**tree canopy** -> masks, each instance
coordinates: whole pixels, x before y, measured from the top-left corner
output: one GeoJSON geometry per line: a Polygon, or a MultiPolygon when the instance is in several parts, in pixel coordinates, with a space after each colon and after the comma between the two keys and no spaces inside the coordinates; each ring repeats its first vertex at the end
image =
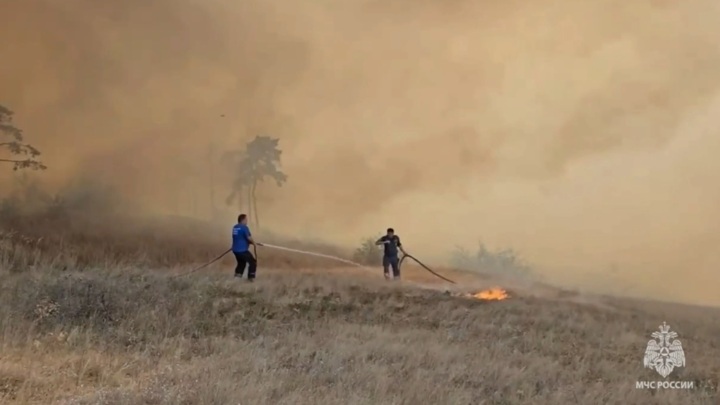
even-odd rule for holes
{"type": "Polygon", "coordinates": [[[232,191],[225,202],[232,204],[235,200],[242,207],[243,196],[247,199],[248,217],[254,214],[255,224],[259,227],[259,218],[257,206],[257,197],[256,192],[258,184],[263,182],[267,178],[275,181],[277,187],[281,187],[287,180],[287,175],[280,170],[282,152],[279,148],[279,139],[266,136],[256,136],[252,141],[248,142],[243,150],[226,153],[226,158],[232,160],[235,167],[235,176],[231,187],[232,191]]]}
{"type": "Polygon", "coordinates": [[[24,142],[23,132],[13,124],[13,112],[0,104],[0,152],[4,152],[0,156],[0,163],[7,163],[12,164],[14,170],[28,169],[35,170],[43,170],[47,168],[39,159],[40,151],[31,145],[24,142]]]}

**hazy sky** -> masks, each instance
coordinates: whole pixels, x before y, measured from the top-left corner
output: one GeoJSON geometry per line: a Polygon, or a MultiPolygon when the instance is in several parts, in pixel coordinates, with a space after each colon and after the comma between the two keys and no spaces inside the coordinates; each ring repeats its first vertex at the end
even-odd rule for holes
{"type": "MultiPolygon", "coordinates": [[[[219,150],[237,147],[258,133],[280,137],[288,183],[283,189],[261,189],[265,222],[279,231],[334,239],[348,244],[393,225],[417,255],[435,256],[461,244],[472,248],[480,238],[492,247],[514,246],[552,278],[588,283],[615,265],[617,282],[653,297],[720,303],[718,231],[720,163],[712,152],[719,150],[720,90],[720,4],[707,0],[680,2],[653,0],[580,2],[571,0],[510,1],[370,0],[325,1],[234,0],[22,0],[3,3],[0,50],[0,102],[12,108],[30,140],[44,151],[50,170],[42,176],[55,184],[88,172],[157,211],[191,213],[195,203],[207,212],[209,144],[214,142],[219,150]]],[[[231,168],[219,166],[218,201],[223,203],[231,168]]]]}

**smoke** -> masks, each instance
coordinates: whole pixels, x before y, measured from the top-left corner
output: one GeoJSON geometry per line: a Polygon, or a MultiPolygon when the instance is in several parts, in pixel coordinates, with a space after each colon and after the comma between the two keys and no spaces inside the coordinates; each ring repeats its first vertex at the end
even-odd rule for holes
{"type": "MultiPolygon", "coordinates": [[[[573,2],[568,0],[520,1],[305,1],[155,0],[151,1],[25,0],[4,3],[0,31],[0,102],[11,107],[30,141],[40,148],[50,169],[41,176],[50,184],[59,184],[79,174],[92,173],[143,204],[148,211],[205,215],[209,210],[211,158],[262,133],[280,138],[288,184],[278,191],[269,184],[260,190],[264,222],[277,230],[353,243],[388,226],[395,227],[410,249],[420,256],[442,254],[458,243],[472,248],[480,238],[490,245],[516,247],[552,277],[584,283],[614,266],[621,274],[618,283],[655,297],[710,302],[718,295],[708,287],[720,262],[714,225],[719,220],[717,183],[720,166],[710,152],[719,146],[717,130],[720,90],[719,6],[712,2],[622,1],[573,2]]],[[[216,164],[216,204],[222,204],[233,168],[216,164]]]]}

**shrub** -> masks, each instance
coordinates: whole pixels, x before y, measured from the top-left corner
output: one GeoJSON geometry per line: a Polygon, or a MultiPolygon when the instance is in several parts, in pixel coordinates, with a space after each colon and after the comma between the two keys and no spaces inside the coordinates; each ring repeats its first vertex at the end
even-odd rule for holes
{"type": "Polygon", "coordinates": [[[114,215],[123,212],[133,212],[133,207],[114,189],[100,182],[83,178],[75,179],[64,185],[59,192],[51,194],[43,190],[34,179],[24,176],[19,176],[14,188],[0,197],[0,224],[9,227],[15,226],[18,222],[33,217],[42,217],[49,219],[102,216],[114,215]]]}
{"type": "Polygon", "coordinates": [[[382,263],[380,249],[375,243],[380,236],[375,237],[369,237],[364,239],[361,244],[355,251],[353,255],[353,261],[354,261],[360,264],[371,266],[377,266],[382,263]]]}
{"type": "Polygon", "coordinates": [[[527,276],[531,274],[532,270],[530,266],[522,260],[519,254],[512,249],[506,249],[494,251],[489,250],[483,243],[480,243],[477,250],[474,254],[466,249],[459,246],[452,256],[453,265],[461,269],[489,273],[519,276],[527,276]]]}
{"type": "Polygon", "coordinates": [[[118,192],[110,187],[99,182],[87,179],[80,179],[69,183],[51,200],[47,207],[48,211],[57,214],[68,214],[81,213],[88,214],[92,213],[97,214],[110,214],[117,213],[120,205],[126,203],[118,192]]]}

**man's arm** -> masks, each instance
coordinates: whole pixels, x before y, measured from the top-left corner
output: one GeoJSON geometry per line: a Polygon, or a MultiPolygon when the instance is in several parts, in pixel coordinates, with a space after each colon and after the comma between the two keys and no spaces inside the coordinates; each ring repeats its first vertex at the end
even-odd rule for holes
{"type": "Polygon", "coordinates": [[[245,237],[249,244],[255,245],[258,246],[264,246],[263,244],[259,242],[255,242],[250,232],[249,228],[246,228],[245,235],[245,237]]]}
{"type": "Polygon", "coordinates": [[[404,249],[401,242],[399,237],[396,237],[397,243],[397,245],[400,251],[405,255],[407,255],[407,253],[404,249]]]}
{"type": "Polygon", "coordinates": [[[256,244],[254,240],[248,227],[245,227],[244,230],[244,235],[249,244],[255,245],[256,244]]]}
{"type": "Polygon", "coordinates": [[[384,236],[382,237],[376,241],[375,245],[382,245],[387,243],[390,241],[388,241],[386,236],[384,236]]]}

